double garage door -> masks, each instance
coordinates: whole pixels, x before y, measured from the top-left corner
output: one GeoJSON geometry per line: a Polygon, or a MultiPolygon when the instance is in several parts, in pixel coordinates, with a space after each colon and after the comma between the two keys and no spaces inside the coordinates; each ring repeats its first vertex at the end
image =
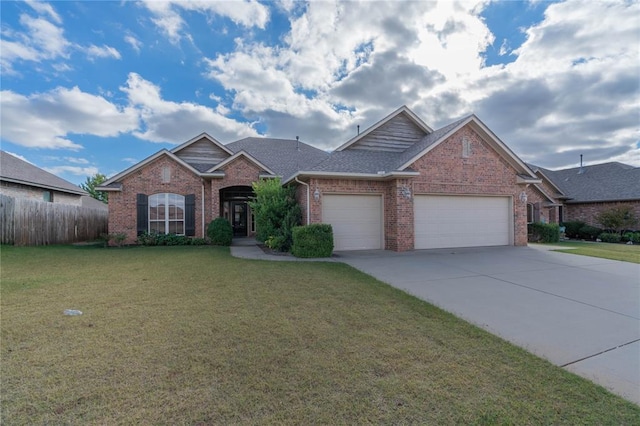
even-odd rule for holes
{"type": "Polygon", "coordinates": [[[421,249],[510,245],[511,240],[511,205],[509,197],[447,196],[438,196],[416,195],[414,199],[414,214],[415,248],[421,249]]]}
{"type": "MultiPolygon", "coordinates": [[[[422,249],[511,245],[512,213],[510,197],[450,196],[414,195],[414,219],[415,249],[422,249]]],[[[383,225],[383,203],[381,195],[349,195],[327,194],[323,196],[322,221],[333,226],[335,250],[359,250],[384,248],[383,225]]]]}

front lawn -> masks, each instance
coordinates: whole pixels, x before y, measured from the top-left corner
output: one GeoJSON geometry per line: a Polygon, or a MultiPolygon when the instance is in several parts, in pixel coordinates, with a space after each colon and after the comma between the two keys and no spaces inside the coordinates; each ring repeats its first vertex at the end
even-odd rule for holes
{"type": "Polygon", "coordinates": [[[588,256],[617,260],[635,263],[640,263],[640,245],[632,245],[596,242],[574,241],[561,241],[561,242],[551,244],[555,246],[567,247],[567,249],[555,250],[562,252],[588,256]]]}
{"type": "Polygon", "coordinates": [[[536,357],[442,311],[375,280],[343,264],[250,261],[230,257],[227,249],[203,246],[112,249],[60,247],[36,248],[1,247],[1,424],[269,424],[637,424],[640,408],[585,380],[536,357]],[[82,316],[63,316],[67,308],[84,311],[82,316]]]}

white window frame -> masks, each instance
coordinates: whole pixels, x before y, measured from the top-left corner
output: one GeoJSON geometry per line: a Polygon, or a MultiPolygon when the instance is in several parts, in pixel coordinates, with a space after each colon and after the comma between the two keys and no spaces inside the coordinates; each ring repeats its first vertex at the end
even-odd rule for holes
{"type": "Polygon", "coordinates": [[[185,198],[183,195],[171,193],[160,193],[149,196],[148,205],[148,225],[147,229],[151,232],[151,223],[160,223],[164,222],[164,234],[169,234],[170,224],[182,222],[182,227],[181,232],[176,232],[175,235],[185,235],[185,198]],[[160,220],[158,219],[152,219],[152,213],[151,209],[156,205],[154,202],[157,198],[157,205],[164,204],[164,218],[160,220]],[[172,206],[174,206],[182,209],[182,218],[178,218],[170,219],[170,210],[172,206]]]}

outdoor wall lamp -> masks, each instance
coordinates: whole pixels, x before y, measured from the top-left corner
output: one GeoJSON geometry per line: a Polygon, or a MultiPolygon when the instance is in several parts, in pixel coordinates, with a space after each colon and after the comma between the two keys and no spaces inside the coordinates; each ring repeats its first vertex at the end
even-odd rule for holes
{"type": "Polygon", "coordinates": [[[411,191],[409,187],[405,186],[403,186],[400,191],[402,196],[407,199],[410,199],[411,197],[411,191]]]}
{"type": "Polygon", "coordinates": [[[526,193],[527,192],[523,191],[519,194],[519,199],[523,204],[527,202],[528,198],[526,193]]]}
{"type": "Polygon", "coordinates": [[[319,201],[320,197],[320,191],[316,188],[313,194],[313,196],[315,201],[319,201]]]}

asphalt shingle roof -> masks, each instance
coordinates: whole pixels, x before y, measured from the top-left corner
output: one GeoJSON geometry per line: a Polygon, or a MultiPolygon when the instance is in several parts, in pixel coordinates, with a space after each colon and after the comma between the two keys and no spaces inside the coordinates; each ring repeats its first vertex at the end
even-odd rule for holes
{"type": "Polygon", "coordinates": [[[251,137],[227,144],[226,147],[235,153],[240,151],[244,151],[269,168],[275,173],[285,179],[290,177],[300,170],[308,170],[314,165],[326,159],[329,155],[328,153],[304,143],[294,140],[251,137]]]}
{"type": "Polygon", "coordinates": [[[81,188],[63,179],[37,167],[10,154],[4,151],[0,151],[0,180],[4,180],[32,186],[45,188],[78,195],[88,195],[81,188]]]}
{"type": "Polygon", "coordinates": [[[640,168],[617,162],[610,162],[601,164],[553,171],[538,167],[548,178],[570,198],[566,203],[627,200],[640,200],[640,168]]]}

